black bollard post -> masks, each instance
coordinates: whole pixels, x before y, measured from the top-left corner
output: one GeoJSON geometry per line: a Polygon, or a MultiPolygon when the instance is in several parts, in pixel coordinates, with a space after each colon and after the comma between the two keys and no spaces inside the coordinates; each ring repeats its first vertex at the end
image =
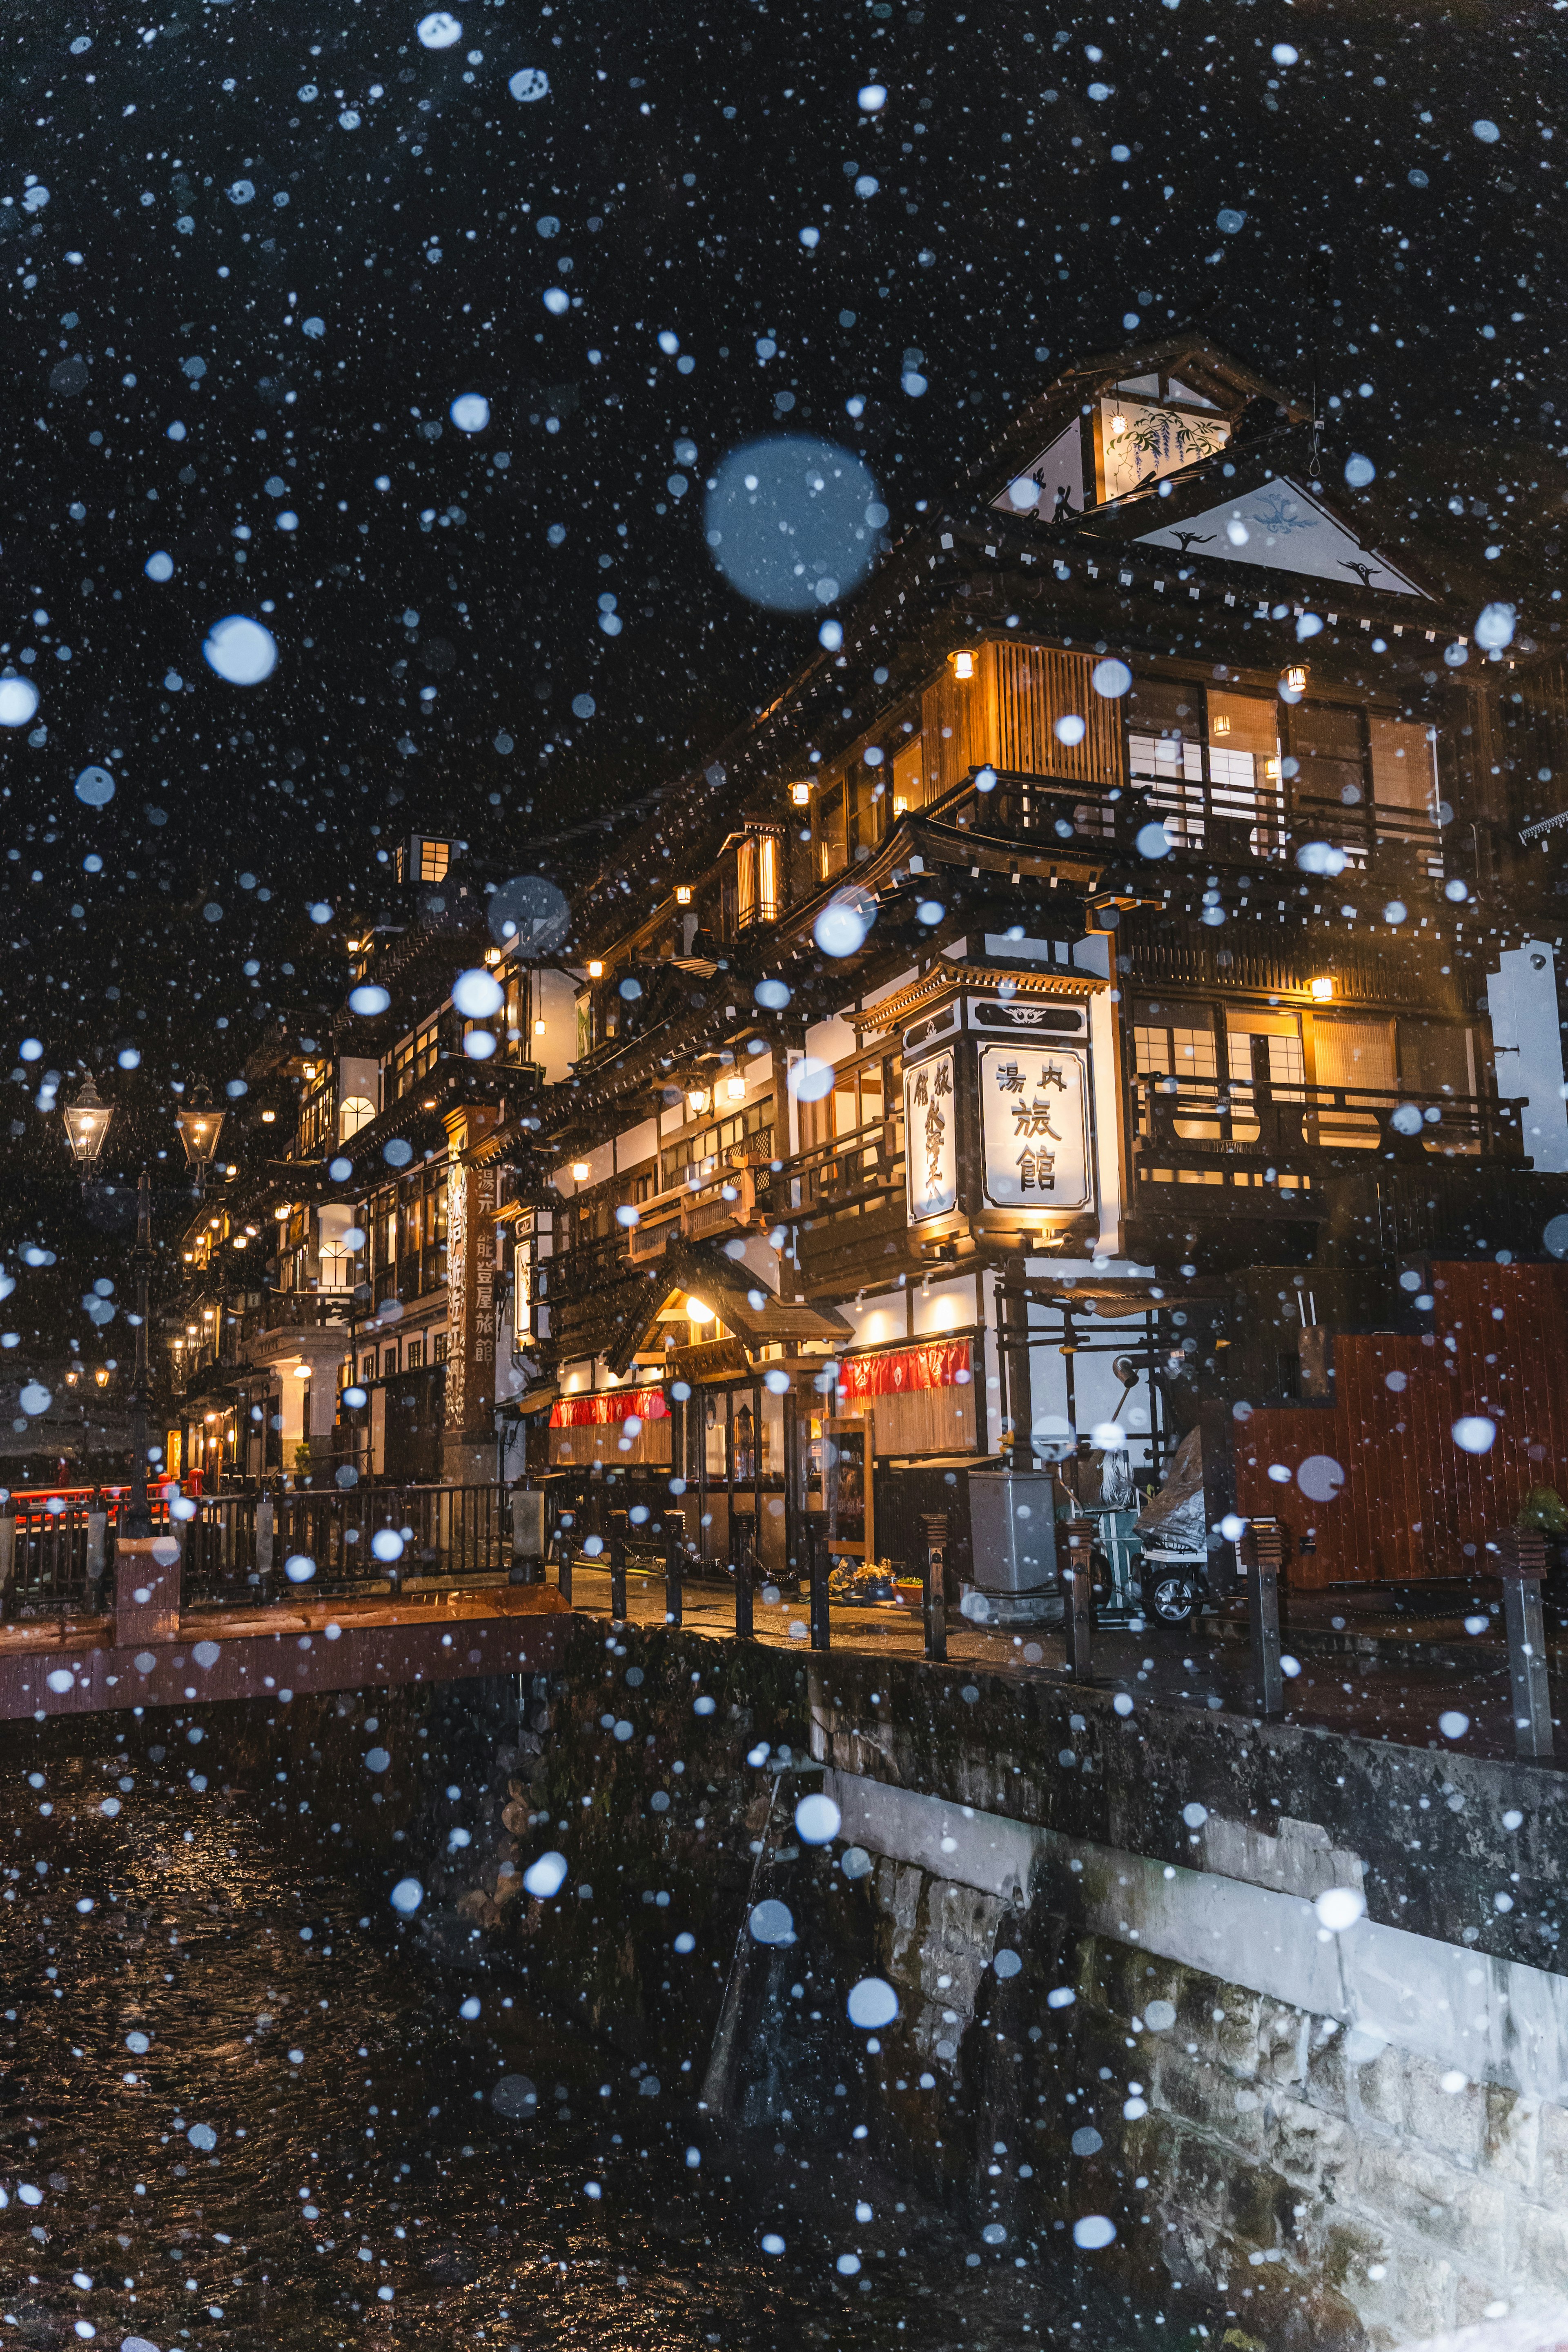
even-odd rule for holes
{"type": "Polygon", "coordinates": [[[947,1655],[945,1574],[949,1528],[947,1513],[921,1514],[922,1547],[922,1606],[925,1656],[931,1660],[944,1661],[947,1655]]]}
{"type": "Polygon", "coordinates": [[[754,1538],[748,1538],[738,1547],[738,1556],[733,1565],[734,1580],[734,1628],[736,1638],[749,1640],[753,1636],[753,1610],[755,1552],[754,1538]]]}
{"type": "Polygon", "coordinates": [[[809,1612],[810,1647],[815,1652],[828,1653],[831,1642],[829,1586],[832,1560],[826,1533],[813,1528],[808,1537],[810,1565],[810,1601],[809,1612]]]}
{"type": "Polygon", "coordinates": [[[1088,1683],[1094,1679],[1092,1661],[1094,1625],[1092,1579],[1092,1523],[1085,1519],[1066,1522],[1068,1560],[1064,1594],[1064,1624],[1068,1670],[1074,1680],[1088,1683]]]}
{"type": "Polygon", "coordinates": [[[1263,1718],[1279,1717],[1284,1711],[1279,1594],[1279,1575],[1284,1555],[1285,1529],[1278,1519],[1253,1519],[1244,1540],[1247,1589],[1257,1710],[1263,1718]]]}
{"type": "Polygon", "coordinates": [[[678,1627],[682,1624],[682,1588],[683,1548],[681,1538],[672,1531],[666,1538],[666,1624],[678,1627]]]}
{"type": "Polygon", "coordinates": [[[556,1529],[552,1540],[556,1548],[557,1581],[562,1599],[570,1606],[573,1597],[573,1542],[571,1528],[562,1527],[556,1529]]]}
{"type": "Polygon", "coordinates": [[[1510,1531],[1497,1539],[1497,1571],[1502,1578],[1505,1622],[1508,1639],[1516,1754],[1522,1759],[1551,1759],[1553,1754],[1553,1736],[1542,1594],[1545,1565],[1544,1538],[1535,1530],[1510,1531]]]}
{"type": "Polygon", "coordinates": [[[610,1579],[610,1609],[613,1622],[620,1625],[627,1622],[626,1539],[622,1534],[612,1533],[609,1546],[610,1579]]]}

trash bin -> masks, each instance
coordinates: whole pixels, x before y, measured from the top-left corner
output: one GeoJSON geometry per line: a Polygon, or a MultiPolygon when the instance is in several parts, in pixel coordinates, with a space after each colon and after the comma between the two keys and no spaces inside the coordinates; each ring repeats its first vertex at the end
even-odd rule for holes
{"type": "Polygon", "coordinates": [[[1019,1472],[1002,1467],[994,1471],[974,1470],[969,1473],[972,1582],[962,1587],[961,1608],[973,1622],[1004,1624],[1040,1623],[1059,1619],[1061,1612],[1056,1526],[1056,1483],[1050,1472],[1019,1472]]]}

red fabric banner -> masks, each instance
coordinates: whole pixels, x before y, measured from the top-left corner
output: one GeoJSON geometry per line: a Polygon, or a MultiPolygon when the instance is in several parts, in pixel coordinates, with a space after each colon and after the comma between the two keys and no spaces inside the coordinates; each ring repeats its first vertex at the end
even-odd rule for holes
{"type": "Polygon", "coordinates": [[[876,1398],[917,1390],[935,1390],[965,1383],[971,1379],[970,1341],[963,1340],[931,1343],[878,1354],[843,1359],[839,1368],[838,1396],[841,1406],[849,1411],[876,1398]]]}
{"type": "Polygon", "coordinates": [[[646,1422],[668,1417],[669,1406],[661,1388],[655,1386],[634,1391],[608,1391],[561,1397],[552,1408],[549,1425],[552,1429],[622,1423],[630,1416],[646,1422]]]}

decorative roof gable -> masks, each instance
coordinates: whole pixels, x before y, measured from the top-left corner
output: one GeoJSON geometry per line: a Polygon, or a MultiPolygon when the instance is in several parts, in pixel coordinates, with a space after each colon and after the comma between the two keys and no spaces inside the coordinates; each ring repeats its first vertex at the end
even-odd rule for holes
{"type": "Polygon", "coordinates": [[[1355,535],[1325,507],[1321,499],[1289,476],[1279,476],[1249,491],[1237,492],[1196,513],[1166,520],[1138,535],[1137,543],[1183,554],[1199,552],[1234,562],[1380,593],[1424,596],[1428,593],[1355,535]]]}

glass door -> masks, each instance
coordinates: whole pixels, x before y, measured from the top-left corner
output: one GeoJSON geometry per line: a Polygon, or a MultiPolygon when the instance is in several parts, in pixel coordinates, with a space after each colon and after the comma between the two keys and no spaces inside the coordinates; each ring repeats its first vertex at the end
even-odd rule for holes
{"type": "Polygon", "coordinates": [[[1233,1139],[1236,1143],[1271,1151],[1300,1148],[1304,1140],[1305,1064],[1300,1016],[1296,1013],[1231,1007],[1226,1010],[1226,1049],[1233,1139]]]}

